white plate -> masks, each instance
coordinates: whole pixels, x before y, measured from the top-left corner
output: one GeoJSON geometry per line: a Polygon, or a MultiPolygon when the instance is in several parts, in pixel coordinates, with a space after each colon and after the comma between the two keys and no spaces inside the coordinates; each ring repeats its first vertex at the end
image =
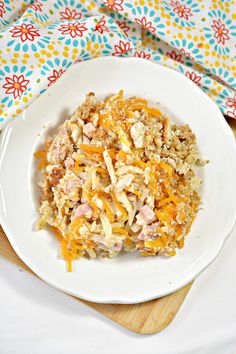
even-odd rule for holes
{"type": "Polygon", "coordinates": [[[91,301],[109,303],[135,303],[145,301],[168,294],[180,288],[189,282],[214,260],[232,229],[236,218],[236,151],[234,137],[217,106],[195,85],[184,76],[172,70],[141,59],[107,57],[84,62],[74,66],[53,86],[25,111],[23,118],[18,118],[7,127],[2,135],[0,162],[0,215],[1,223],[13,247],[19,256],[39,277],[60,290],[91,301]],[[74,271],[67,274],[64,260],[59,259],[57,243],[52,235],[46,231],[36,232],[33,227],[38,216],[37,210],[39,190],[36,186],[37,174],[33,153],[37,150],[47,134],[55,132],[57,127],[77,106],[84,99],[86,92],[93,91],[100,97],[116,92],[122,88],[126,95],[137,95],[148,99],[152,103],[159,102],[168,109],[178,123],[188,123],[197,135],[201,156],[210,160],[209,164],[202,168],[202,176],[204,180],[202,191],[203,210],[199,212],[188,237],[184,249],[178,251],[176,256],[172,258],[155,257],[143,258],[135,254],[127,254],[111,260],[91,260],[83,259],[74,263],[74,271]]]}

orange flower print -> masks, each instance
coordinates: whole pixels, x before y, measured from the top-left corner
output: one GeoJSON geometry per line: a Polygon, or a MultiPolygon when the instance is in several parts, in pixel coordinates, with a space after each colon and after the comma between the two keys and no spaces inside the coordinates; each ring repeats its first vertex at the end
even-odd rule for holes
{"type": "Polygon", "coordinates": [[[120,40],[119,43],[119,45],[115,45],[114,47],[116,51],[116,52],[112,54],[113,56],[120,55],[124,54],[125,53],[130,50],[130,43],[128,42],[124,42],[120,40]]]}
{"type": "Polygon", "coordinates": [[[13,94],[13,95],[15,99],[19,97],[23,94],[24,91],[26,91],[29,80],[26,80],[24,76],[25,75],[16,76],[18,75],[13,75],[13,77],[6,77],[5,79],[6,83],[1,87],[5,89],[6,89],[6,94],[13,94]]]}
{"type": "Polygon", "coordinates": [[[151,56],[149,53],[145,53],[145,51],[137,51],[134,53],[134,57],[137,57],[146,59],[150,59],[150,55],[151,56]]]}
{"type": "Polygon", "coordinates": [[[182,54],[178,53],[174,50],[170,51],[172,52],[167,52],[166,55],[170,58],[178,62],[183,63],[184,63],[183,59],[182,58],[182,54]]]}
{"type": "Polygon", "coordinates": [[[53,75],[52,75],[47,78],[49,82],[48,84],[48,88],[50,86],[58,80],[62,75],[62,74],[66,71],[61,69],[59,70],[55,70],[54,68],[53,73],[53,75]]]}
{"type": "Polygon", "coordinates": [[[82,15],[82,14],[76,11],[76,9],[72,9],[72,10],[67,7],[66,6],[65,10],[60,12],[61,18],[59,19],[64,20],[77,20],[81,19],[82,15]]]}
{"type": "Polygon", "coordinates": [[[144,16],[143,15],[142,19],[135,18],[136,23],[140,25],[145,29],[153,33],[156,31],[156,30],[155,26],[154,28],[151,21],[148,22],[146,17],[144,16]]]}
{"type": "Polygon", "coordinates": [[[78,22],[74,22],[76,23],[62,24],[61,26],[58,30],[62,32],[62,34],[68,34],[73,38],[75,38],[77,36],[81,37],[83,36],[83,32],[87,30],[87,27],[86,29],[85,24],[82,24],[78,22]]]}
{"type": "Polygon", "coordinates": [[[125,21],[118,21],[116,22],[117,24],[122,30],[126,36],[128,36],[128,32],[130,29],[130,28],[125,21]]]}
{"type": "Polygon", "coordinates": [[[222,43],[224,45],[226,40],[229,40],[230,38],[228,34],[229,34],[229,30],[226,27],[224,23],[222,23],[221,19],[217,19],[219,20],[213,20],[213,25],[211,26],[213,29],[215,33],[214,32],[214,36],[217,40],[218,44],[222,43]]]}
{"type": "Polygon", "coordinates": [[[228,98],[227,102],[226,103],[227,106],[231,108],[231,110],[226,112],[227,116],[228,116],[232,118],[236,119],[236,93],[235,93],[233,98],[228,98]]]}
{"type": "Polygon", "coordinates": [[[105,32],[109,32],[109,28],[106,25],[106,21],[104,17],[102,17],[97,23],[95,27],[94,31],[98,31],[101,35],[102,34],[105,32]]]}
{"type": "Polygon", "coordinates": [[[191,8],[189,8],[184,4],[180,4],[180,2],[179,1],[171,0],[170,5],[173,9],[173,11],[181,18],[183,18],[188,21],[189,17],[193,16],[192,11],[191,13],[191,8]]]}
{"type": "Polygon", "coordinates": [[[202,84],[200,84],[201,78],[202,77],[198,75],[194,72],[191,72],[187,71],[186,74],[186,76],[196,84],[199,86],[202,84]]]}
{"type": "Polygon", "coordinates": [[[4,16],[2,15],[7,12],[5,10],[5,5],[3,1],[0,1],[0,18],[4,16]]]}
{"type": "Polygon", "coordinates": [[[123,6],[122,5],[124,0],[103,0],[102,3],[110,8],[111,10],[116,11],[121,11],[123,10],[123,6]]]}
{"type": "Polygon", "coordinates": [[[35,2],[31,4],[30,7],[31,8],[37,12],[38,10],[38,12],[42,12],[42,6],[43,6],[42,2],[38,1],[40,0],[35,0],[37,1],[33,1],[35,2]]]}
{"type": "Polygon", "coordinates": [[[19,25],[13,26],[13,29],[8,32],[12,33],[12,37],[18,37],[20,38],[22,42],[24,42],[28,40],[30,41],[34,41],[34,38],[40,36],[37,29],[31,24],[21,23],[23,24],[19,25]]]}

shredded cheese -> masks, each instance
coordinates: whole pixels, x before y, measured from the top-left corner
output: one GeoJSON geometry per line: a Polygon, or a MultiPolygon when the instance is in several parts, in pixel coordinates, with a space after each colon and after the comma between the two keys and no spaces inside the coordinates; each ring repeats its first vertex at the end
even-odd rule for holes
{"type": "Polygon", "coordinates": [[[108,151],[105,150],[103,153],[104,160],[110,177],[111,179],[112,184],[116,185],[117,180],[113,166],[111,158],[108,152],[108,151]]]}

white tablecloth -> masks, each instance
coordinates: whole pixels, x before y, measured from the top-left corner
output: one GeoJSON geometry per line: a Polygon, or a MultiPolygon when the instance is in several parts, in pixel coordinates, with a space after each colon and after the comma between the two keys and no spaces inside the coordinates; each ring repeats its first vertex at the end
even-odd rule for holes
{"type": "Polygon", "coordinates": [[[236,354],[236,228],[230,238],[225,245],[220,255],[215,261],[195,282],[175,319],[165,330],[158,334],[144,336],[135,334],[106,319],[101,315],[70,297],[54,289],[35,277],[0,258],[0,354],[72,354],[76,353],[85,354],[127,354],[147,354],[152,353],[164,354],[168,353],[175,354],[236,354]]]}

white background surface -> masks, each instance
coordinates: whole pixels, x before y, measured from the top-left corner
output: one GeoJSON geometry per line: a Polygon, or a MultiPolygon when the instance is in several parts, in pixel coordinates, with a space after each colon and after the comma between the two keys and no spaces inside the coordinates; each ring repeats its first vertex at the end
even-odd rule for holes
{"type": "Polygon", "coordinates": [[[145,336],[132,333],[115,324],[89,308],[68,296],[54,289],[28,273],[0,258],[0,354],[64,354],[68,353],[93,354],[114,354],[118,353],[131,354],[147,354],[151,353],[168,354],[236,354],[236,228],[230,238],[225,245],[220,255],[210,267],[196,280],[175,319],[165,330],[158,334],[145,336]]]}

